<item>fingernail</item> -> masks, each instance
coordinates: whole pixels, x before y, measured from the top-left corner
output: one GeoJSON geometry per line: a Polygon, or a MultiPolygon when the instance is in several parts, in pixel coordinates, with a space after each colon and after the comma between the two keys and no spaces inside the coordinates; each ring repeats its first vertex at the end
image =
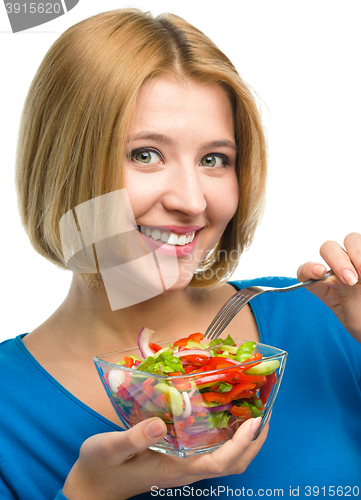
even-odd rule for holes
{"type": "Polygon", "coordinates": [[[324,275],[326,268],[324,266],[318,265],[316,265],[312,267],[311,271],[314,275],[318,277],[322,277],[324,275]]]}
{"type": "Polygon", "coordinates": [[[343,270],[341,275],[346,284],[350,285],[348,286],[352,286],[354,285],[358,282],[358,278],[353,271],[349,270],[350,269],[346,269],[344,270],[343,270]]]}
{"type": "Polygon", "coordinates": [[[257,417],[253,422],[251,426],[251,431],[253,435],[255,435],[260,425],[262,418],[263,417],[257,417]]]}
{"type": "Polygon", "coordinates": [[[146,430],[149,436],[151,437],[155,437],[159,436],[163,434],[165,430],[165,425],[161,420],[157,419],[151,422],[147,425],[146,430]]]}

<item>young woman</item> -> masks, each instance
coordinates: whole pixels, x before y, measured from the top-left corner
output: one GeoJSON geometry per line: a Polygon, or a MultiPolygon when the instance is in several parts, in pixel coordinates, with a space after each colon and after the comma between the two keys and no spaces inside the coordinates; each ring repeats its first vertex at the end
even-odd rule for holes
{"type": "MultiPolygon", "coordinates": [[[[84,202],[125,188],[138,229],[143,232],[156,226],[173,235],[165,247],[173,247],[177,265],[177,280],[162,293],[128,307],[112,310],[101,273],[74,273],[70,291],[58,310],[35,330],[0,345],[2,383],[0,495],[5,500],[19,498],[87,500],[116,500],[140,494],[150,498],[164,489],[192,484],[206,496],[216,489],[218,497],[249,490],[258,495],[283,489],[283,497],[298,488],[306,496],[308,487],[325,487],[325,496],[333,494],[329,487],[350,488],[355,495],[359,476],[361,337],[361,236],[353,233],[345,238],[345,249],[330,241],[321,248],[321,255],[336,276],[312,287],[288,294],[272,294],[256,299],[233,320],[224,333],[277,346],[289,352],[289,359],[266,442],[267,428],[255,442],[251,442],[260,422],[250,418],[237,432],[234,438],[211,454],[184,459],[167,456],[147,449],[165,435],[165,424],[159,419],[147,420],[127,431],[122,429],[95,371],[92,359],[95,355],[134,346],[139,331],[144,325],[155,330],[155,342],[204,331],[225,301],[249,282],[227,282],[243,250],[250,244],[262,210],[266,173],[266,145],[254,98],[228,59],[203,34],[177,16],[167,15],[156,18],[133,9],[108,12],[86,20],[67,30],[50,49],[33,81],[24,109],[17,160],[17,185],[22,221],[34,247],[57,266],[67,268],[59,227],[61,218],[84,202]]],[[[299,268],[298,280],[322,277],[327,270],[323,264],[307,263],[299,268]]],[[[280,279],[266,280],[266,284],[279,285],[280,279]]],[[[190,496],[189,490],[181,490],[182,496],[190,496]]]]}

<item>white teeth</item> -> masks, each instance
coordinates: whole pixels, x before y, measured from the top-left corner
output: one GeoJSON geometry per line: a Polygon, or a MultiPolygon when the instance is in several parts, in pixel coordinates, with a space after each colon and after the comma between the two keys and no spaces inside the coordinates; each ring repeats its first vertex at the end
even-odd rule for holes
{"type": "Polygon", "coordinates": [[[173,245],[178,245],[182,246],[186,244],[191,243],[194,239],[195,235],[195,231],[190,232],[182,235],[178,235],[172,232],[171,232],[169,236],[169,232],[164,232],[162,233],[159,229],[155,229],[151,230],[148,226],[138,226],[141,233],[155,240],[160,240],[164,243],[167,243],[173,245]]]}
{"type": "Polygon", "coordinates": [[[156,240],[159,240],[161,237],[161,233],[159,229],[154,229],[151,234],[151,237],[156,240]]]}
{"type": "Polygon", "coordinates": [[[186,238],[187,238],[185,234],[178,236],[178,245],[182,245],[182,246],[186,244],[186,238]]]}
{"type": "Polygon", "coordinates": [[[168,244],[175,245],[179,244],[178,243],[178,237],[175,233],[171,233],[168,239],[168,244]]]}

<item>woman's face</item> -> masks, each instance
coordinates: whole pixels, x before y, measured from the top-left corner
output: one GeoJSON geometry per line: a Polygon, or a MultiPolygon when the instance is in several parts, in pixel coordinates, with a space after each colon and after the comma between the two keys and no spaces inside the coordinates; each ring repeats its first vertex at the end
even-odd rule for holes
{"type": "Polygon", "coordinates": [[[145,241],[151,246],[163,244],[160,251],[167,255],[174,255],[178,263],[179,277],[176,284],[167,291],[174,291],[185,287],[190,281],[197,267],[219,240],[228,223],[235,213],[238,205],[238,185],[235,165],[237,154],[234,132],[233,114],[229,100],[224,90],[216,84],[201,84],[190,80],[180,81],[169,78],[158,78],[144,84],[139,94],[128,134],[127,150],[128,154],[125,164],[125,184],[136,221],[145,241]],[[167,243],[159,239],[163,232],[163,238],[167,243]],[[158,244],[153,242],[158,238],[158,244]]]}

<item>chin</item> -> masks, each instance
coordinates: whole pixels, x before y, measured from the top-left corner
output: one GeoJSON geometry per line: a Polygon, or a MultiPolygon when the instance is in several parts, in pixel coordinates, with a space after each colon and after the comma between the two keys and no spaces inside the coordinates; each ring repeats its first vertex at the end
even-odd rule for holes
{"type": "Polygon", "coordinates": [[[180,275],[176,283],[164,291],[163,294],[168,294],[177,292],[183,290],[188,286],[192,279],[193,275],[189,277],[190,276],[184,276],[180,275]]]}

